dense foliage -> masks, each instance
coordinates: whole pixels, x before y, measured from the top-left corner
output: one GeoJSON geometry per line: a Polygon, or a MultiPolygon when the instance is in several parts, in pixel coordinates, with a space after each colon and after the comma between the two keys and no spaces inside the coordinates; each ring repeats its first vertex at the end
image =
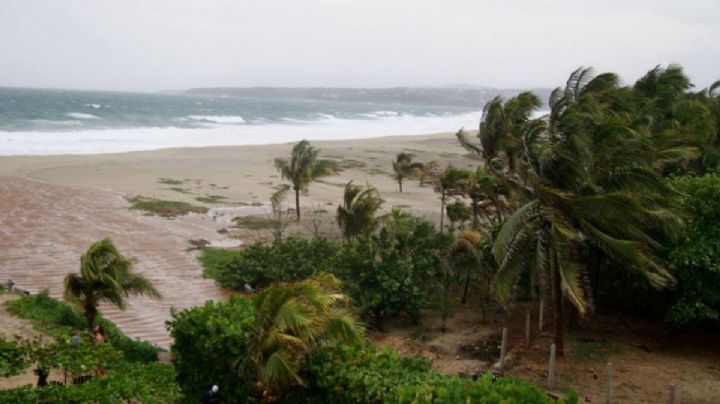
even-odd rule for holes
{"type": "Polygon", "coordinates": [[[277,241],[271,244],[256,243],[238,251],[215,249],[205,249],[199,259],[205,268],[205,275],[214,279],[220,286],[237,290],[244,290],[244,285],[248,284],[255,288],[263,288],[274,282],[299,280],[320,272],[332,272],[333,257],[340,251],[340,244],[321,238],[315,238],[311,240],[295,239],[290,238],[277,241]]]}
{"type": "MultiPolygon", "coordinates": [[[[556,402],[541,390],[527,382],[508,377],[494,380],[490,373],[474,381],[453,376],[446,376],[430,371],[430,361],[419,358],[404,358],[391,349],[377,350],[370,348],[360,349],[341,347],[319,350],[311,357],[306,366],[306,370],[312,383],[309,387],[310,393],[303,393],[307,402],[368,403],[460,403],[468,402],[479,403],[547,403],[556,402]]],[[[562,399],[557,402],[566,403],[577,402],[576,395],[572,392],[567,399],[562,399]]]]}
{"type": "Polygon", "coordinates": [[[667,314],[666,319],[673,324],[679,326],[691,323],[711,323],[720,324],[720,176],[712,173],[701,177],[681,177],[673,179],[672,184],[684,194],[680,201],[681,207],[689,217],[686,238],[679,240],[671,250],[672,272],[677,280],[676,296],[672,306],[667,314]]]}
{"type": "MultiPolygon", "coordinates": [[[[19,317],[31,320],[37,329],[54,336],[68,337],[72,330],[82,330],[86,328],[86,321],[84,317],[65,302],[50,297],[46,291],[33,295],[23,295],[16,299],[7,302],[6,306],[10,312],[19,317]]],[[[122,333],[115,324],[99,316],[97,321],[106,331],[110,344],[123,353],[126,360],[131,361],[150,362],[155,360],[158,349],[148,342],[131,339],[122,333]]]]}
{"type": "Polygon", "coordinates": [[[248,398],[254,396],[254,387],[247,382],[239,379],[237,360],[246,354],[250,336],[250,332],[254,317],[252,305],[248,300],[240,297],[233,297],[226,303],[207,302],[204,306],[196,307],[179,312],[172,311],[172,319],[168,321],[167,326],[174,341],[171,349],[178,382],[188,402],[196,402],[211,385],[218,385],[226,402],[245,402],[248,398]]]}
{"type": "Polygon", "coordinates": [[[0,377],[8,377],[17,375],[22,373],[27,369],[30,364],[27,348],[15,341],[9,341],[2,337],[0,337],[0,377]]]}
{"type": "Polygon", "coordinates": [[[122,365],[108,372],[105,376],[92,379],[80,385],[36,387],[28,386],[7,390],[0,390],[0,403],[17,404],[54,403],[84,403],[91,402],[114,403],[139,402],[145,403],[166,402],[177,402],[181,397],[180,391],[174,380],[174,369],[170,366],[156,363],[140,365],[122,365]]]}

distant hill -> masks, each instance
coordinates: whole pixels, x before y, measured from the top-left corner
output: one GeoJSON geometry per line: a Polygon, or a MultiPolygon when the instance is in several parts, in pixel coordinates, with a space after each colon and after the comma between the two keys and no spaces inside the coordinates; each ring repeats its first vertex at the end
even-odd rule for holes
{"type": "MultiPolygon", "coordinates": [[[[498,95],[508,98],[513,96],[524,90],[469,86],[450,86],[446,87],[405,87],[383,88],[325,88],[321,87],[301,88],[271,87],[251,87],[243,88],[229,87],[197,88],[186,90],[184,94],[245,97],[250,98],[295,99],[329,101],[392,103],[415,105],[427,105],[464,107],[481,109],[489,100],[498,95]]],[[[550,93],[551,89],[532,89],[545,103],[550,93]]]]}

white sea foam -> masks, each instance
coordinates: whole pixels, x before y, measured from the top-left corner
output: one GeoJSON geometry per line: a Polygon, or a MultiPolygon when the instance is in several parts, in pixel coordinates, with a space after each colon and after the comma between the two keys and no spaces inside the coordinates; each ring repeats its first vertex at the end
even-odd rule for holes
{"type": "Polygon", "coordinates": [[[394,135],[414,135],[457,131],[460,127],[475,128],[480,117],[480,112],[441,116],[419,116],[409,115],[387,116],[374,119],[341,119],[330,116],[317,120],[288,120],[284,122],[256,125],[216,124],[201,128],[147,127],[120,129],[98,129],[74,131],[42,132],[0,132],[0,155],[36,155],[108,153],[150,150],[177,147],[191,147],[272,144],[294,142],[302,139],[315,140],[336,140],[380,137],[394,135]]]}
{"type": "Polygon", "coordinates": [[[91,114],[75,112],[69,112],[71,113],[67,113],[64,115],[71,118],[78,119],[89,120],[100,119],[99,117],[91,114]]]}
{"type": "Polygon", "coordinates": [[[99,104],[84,104],[83,106],[90,108],[97,109],[101,108],[102,106],[99,104]]]}
{"type": "Polygon", "coordinates": [[[195,121],[206,122],[224,124],[242,124],[246,123],[245,119],[241,116],[221,115],[215,115],[217,116],[209,115],[190,115],[187,117],[195,121]]]}

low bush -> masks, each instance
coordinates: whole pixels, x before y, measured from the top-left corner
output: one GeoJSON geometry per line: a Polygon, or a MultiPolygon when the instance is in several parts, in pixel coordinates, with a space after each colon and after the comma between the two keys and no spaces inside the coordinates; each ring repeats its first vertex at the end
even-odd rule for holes
{"type": "MultiPolygon", "coordinates": [[[[84,330],[88,327],[84,316],[67,303],[53,298],[48,295],[47,290],[33,295],[25,295],[5,303],[6,306],[11,313],[22,318],[31,320],[35,328],[51,335],[67,337],[71,334],[71,330],[84,330]]],[[[108,335],[108,339],[113,346],[124,354],[126,360],[134,362],[151,362],[156,360],[156,355],[159,349],[148,342],[132,339],[121,332],[114,323],[100,316],[96,321],[104,328],[108,335]]]]}
{"type": "Polygon", "coordinates": [[[156,363],[144,364],[124,365],[108,372],[106,376],[95,378],[79,385],[38,387],[28,386],[7,390],[0,390],[0,403],[26,404],[45,403],[122,403],[131,402],[154,403],[167,403],[179,401],[182,397],[180,390],[174,380],[174,371],[171,366],[156,363]]]}
{"type": "Polygon", "coordinates": [[[274,282],[283,281],[295,281],[303,279],[320,272],[334,272],[333,259],[340,250],[340,244],[321,238],[316,238],[312,240],[292,239],[286,239],[270,244],[255,243],[240,251],[212,249],[205,249],[199,259],[205,269],[205,275],[215,280],[220,286],[237,290],[243,290],[246,283],[255,288],[265,287],[274,282]]]}
{"type": "Polygon", "coordinates": [[[30,365],[30,361],[27,356],[28,350],[16,341],[9,341],[0,336],[0,377],[8,377],[22,374],[30,365]]]}
{"type": "Polygon", "coordinates": [[[405,358],[389,348],[378,350],[372,348],[358,349],[342,347],[317,350],[306,363],[305,370],[310,381],[309,392],[294,392],[286,398],[286,402],[297,402],[299,398],[308,403],[332,402],[345,403],[448,403],[577,403],[577,394],[571,391],[566,398],[555,401],[540,389],[525,381],[509,377],[505,377],[494,380],[490,373],[475,381],[454,376],[441,375],[430,370],[430,361],[419,358],[405,358]]]}
{"type": "Polygon", "coordinates": [[[237,365],[234,361],[244,356],[247,348],[250,326],[254,320],[252,307],[249,301],[240,297],[233,297],[226,303],[207,302],[204,306],[196,307],[179,312],[172,311],[172,318],[167,323],[167,327],[174,340],[171,350],[178,382],[189,402],[197,402],[210,385],[218,385],[226,403],[246,402],[248,397],[252,397],[255,391],[252,386],[240,379],[237,365]]]}

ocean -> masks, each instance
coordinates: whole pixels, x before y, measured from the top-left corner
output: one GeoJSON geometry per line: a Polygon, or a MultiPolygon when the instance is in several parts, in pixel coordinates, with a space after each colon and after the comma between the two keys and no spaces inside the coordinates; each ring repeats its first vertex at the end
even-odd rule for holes
{"type": "Polygon", "coordinates": [[[302,139],[319,140],[366,138],[394,135],[412,135],[456,131],[462,127],[473,129],[477,127],[480,117],[480,109],[420,105],[268,99],[197,95],[82,91],[39,89],[0,88],[0,155],[43,155],[113,153],[177,147],[194,147],[232,145],[249,145],[294,142],[302,139]]]}

